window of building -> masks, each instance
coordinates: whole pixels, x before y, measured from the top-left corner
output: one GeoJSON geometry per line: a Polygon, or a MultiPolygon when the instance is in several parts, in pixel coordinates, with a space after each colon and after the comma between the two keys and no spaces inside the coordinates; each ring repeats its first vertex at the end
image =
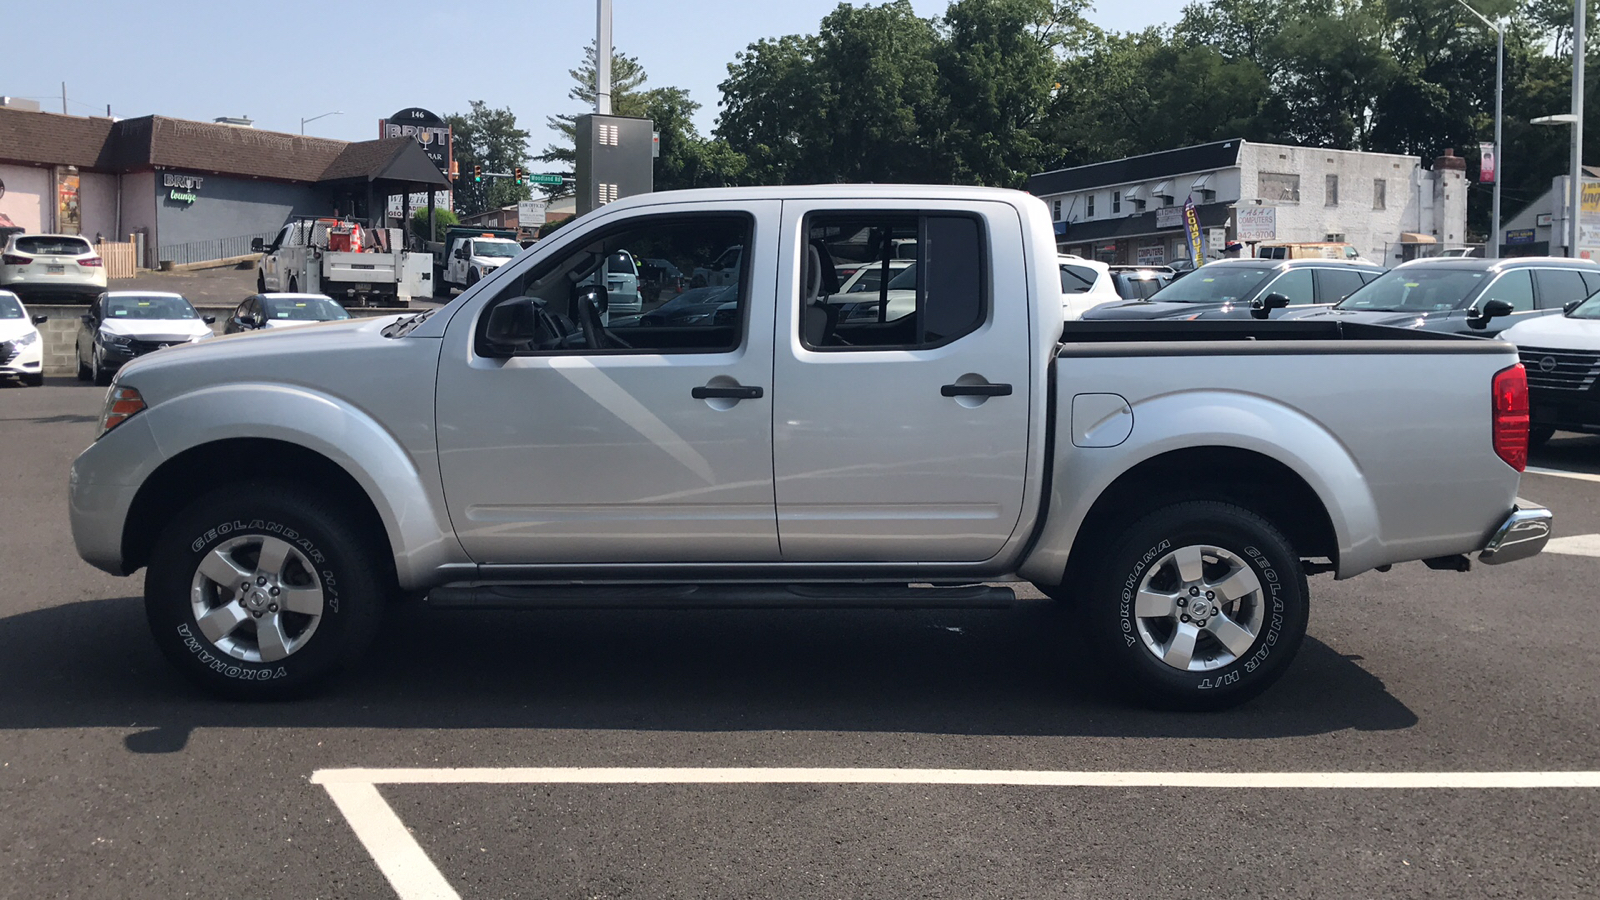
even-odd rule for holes
{"type": "Polygon", "coordinates": [[[1382,178],[1374,179],[1373,190],[1373,210],[1382,210],[1386,209],[1386,180],[1382,178]]]}
{"type": "Polygon", "coordinates": [[[1258,193],[1261,200],[1267,204],[1286,203],[1298,203],[1300,199],[1299,187],[1301,178],[1296,174],[1261,172],[1258,179],[1258,193]]]}
{"type": "Polygon", "coordinates": [[[1086,195],[1086,216],[1092,218],[1095,214],[1095,198],[1093,194],[1086,195]]]}
{"type": "Polygon", "coordinates": [[[1335,174],[1329,174],[1325,176],[1325,206],[1332,207],[1338,205],[1339,181],[1339,176],[1335,174]]]}
{"type": "Polygon", "coordinates": [[[826,213],[808,218],[808,271],[822,274],[821,280],[808,275],[801,299],[800,329],[803,344],[812,350],[846,351],[930,348],[945,345],[977,329],[986,320],[988,309],[984,270],[985,248],[980,221],[969,216],[886,213],[826,213]],[[876,294],[835,294],[824,277],[839,261],[853,260],[888,268],[894,241],[912,239],[919,249],[913,265],[899,269],[881,285],[876,294]]]}
{"type": "Polygon", "coordinates": [[[1059,198],[1052,201],[1052,207],[1053,221],[1061,221],[1061,214],[1062,202],[1059,198]]]}
{"type": "Polygon", "coordinates": [[[741,252],[729,256],[728,251],[750,246],[751,222],[747,216],[726,214],[651,218],[634,221],[595,236],[532,269],[501,290],[480,321],[478,340],[480,353],[487,356],[624,354],[727,351],[738,348],[749,287],[741,252]],[[527,338],[510,346],[490,340],[490,322],[521,321],[517,332],[527,338]],[[720,263],[734,259],[731,268],[720,263]]]}
{"type": "Polygon", "coordinates": [[[1121,191],[1114,191],[1112,195],[1112,206],[1111,210],[1112,214],[1121,214],[1122,195],[1121,191]]]}

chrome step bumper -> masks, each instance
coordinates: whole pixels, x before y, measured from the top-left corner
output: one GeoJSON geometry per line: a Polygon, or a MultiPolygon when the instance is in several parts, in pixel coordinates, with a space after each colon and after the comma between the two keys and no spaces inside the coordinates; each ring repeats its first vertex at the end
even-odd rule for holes
{"type": "Polygon", "coordinates": [[[1493,534],[1478,555],[1478,560],[1484,564],[1495,565],[1522,560],[1537,555],[1544,548],[1550,536],[1554,515],[1548,510],[1517,497],[1512,510],[1506,519],[1493,534]]]}

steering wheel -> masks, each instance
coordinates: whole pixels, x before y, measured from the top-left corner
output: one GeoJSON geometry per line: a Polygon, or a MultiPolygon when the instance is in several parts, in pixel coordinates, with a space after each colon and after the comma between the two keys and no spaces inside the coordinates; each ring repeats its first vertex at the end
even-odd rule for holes
{"type": "Polygon", "coordinates": [[[584,296],[577,301],[578,323],[587,344],[591,349],[603,349],[618,347],[631,349],[631,345],[605,328],[600,312],[592,300],[584,296]]]}

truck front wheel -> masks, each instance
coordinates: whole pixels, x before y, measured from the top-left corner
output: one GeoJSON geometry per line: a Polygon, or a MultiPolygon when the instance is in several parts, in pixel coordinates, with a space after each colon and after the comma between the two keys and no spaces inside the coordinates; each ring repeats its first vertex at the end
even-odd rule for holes
{"type": "Polygon", "coordinates": [[[323,684],[334,671],[353,660],[372,639],[389,585],[380,547],[353,526],[352,518],[341,505],[287,483],[256,482],[224,486],[194,502],[162,530],[151,553],[145,584],[146,615],[159,648],[186,676],[212,693],[236,699],[271,700],[300,695],[323,684]]]}
{"type": "Polygon", "coordinates": [[[1308,621],[1308,589],[1300,561],[1288,540],[1263,518],[1237,505],[1212,500],[1172,504],[1143,517],[1110,542],[1110,550],[1096,565],[1093,587],[1081,611],[1089,626],[1087,637],[1109,669],[1114,681],[1140,702],[1162,708],[1200,711],[1230,708],[1259,695],[1284,673],[1301,644],[1308,621]]]}

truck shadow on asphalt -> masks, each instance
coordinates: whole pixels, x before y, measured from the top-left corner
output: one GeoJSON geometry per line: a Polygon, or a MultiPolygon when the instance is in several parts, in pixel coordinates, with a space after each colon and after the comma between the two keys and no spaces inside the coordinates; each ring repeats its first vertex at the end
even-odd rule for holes
{"type": "Polygon", "coordinates": [[[1072,630],[1072,614],[1045,602],[992,611],[544,611],[508,613],[397,608],[367,658],[324,693],[292,703],[248,704],[215,700],[199,692],[167,665],[149,637],[139,598],[117,598],[57,606],[0,620],[0,730],[101,727],[142,729],[125,738],[128,750],[147,754],[182,750],[194,728],[603,729],[706,731],[754,730],[900,732],[963,735],[1275,738],[1354,730],[1403,730],[1418,718],[1357,662],[1309,636],[1292,668],[1269,693],[1231,712],[1204,715],[1155,712],[1129,707],[1112,696],[1072,630]]]}

